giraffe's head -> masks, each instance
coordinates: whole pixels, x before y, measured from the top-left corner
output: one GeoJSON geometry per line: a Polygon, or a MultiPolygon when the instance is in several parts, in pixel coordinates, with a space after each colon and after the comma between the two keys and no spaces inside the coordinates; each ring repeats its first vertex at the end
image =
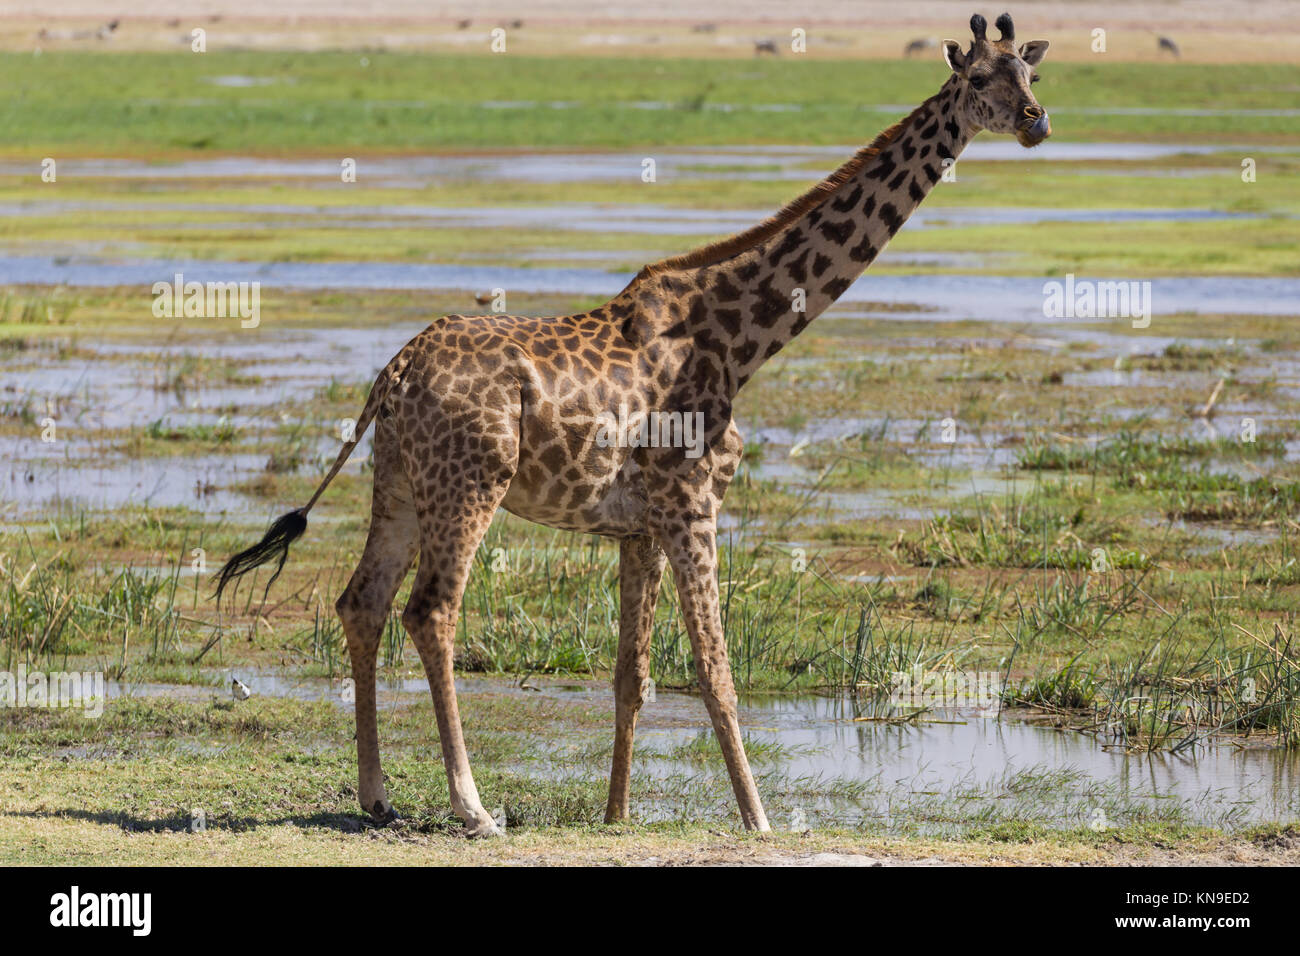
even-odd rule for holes
{"type": "Polygon", "coordinates": [[[970,48],[964,52],[956,40],[944,40],[943,47],[945,59],[961,83],[959,108],[964,110],[969,123],[974,128],[1015,135],[1022,146],[1031,147],[1040,143],[1052,133],[1048,113],[1038,104],[1029,85],[1038,79],[1035,68],[1044,58],[1049,45],[1046,40],[1034,40],[1017,47],[1014,41],[1014,26],[1009,14],[1004,13],[995,20],[1001,36],[995,41],[986,37],[987,22],[983,16],[975,13],[970,22],[973,38],[970,48]]]}

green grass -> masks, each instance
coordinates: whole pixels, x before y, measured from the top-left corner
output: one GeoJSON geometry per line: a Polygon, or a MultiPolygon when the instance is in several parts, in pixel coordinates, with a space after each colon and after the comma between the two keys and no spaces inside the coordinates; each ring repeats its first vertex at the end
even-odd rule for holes
{"type": "MultiPolygon", "coordinates": [[[[1300,242],[1294,218],[1278,216],[1274,218],[1172,224],[1167,222],[1099,223],[1045,222],[1032,226],[1034,238],[1028,249],[1023,231],[1005,226],[956,227],[901,234],[893,248],[899,251],[961,252],[975,249],[1008,257],[998,261],[997,273],[1060,277],[1068,273],[1106,276],[1119,275],[1146,277],[1173,275],[1204,276],[1233,275],[1295,275],[1300,242]]],[[[1185,202],[1213,202],[1213,191],[1196,190],[1193,182],[1183,196],[1185,202]]],[[[1103,192],[1092,192],[1089,207],[1114,201],[1103,192]]]]}
{"type": "MultiPolygon", "coordinates": [[[[350,712],[332,703],[260,698],[239,702],[215,697],[209,701],[130,699],[111,701],[98,721],[63,711],[29,709],[0,711],[0,753],[4,758],[3,780],[15,792],[4,813],[25,816],[29,827],[78,821],[136,836],[188,833],[200,813],[205,834],[255,834],[281,825],[309,834],[323,830],[346,834],[363,830],[356,798],[350,712]]],[[[1191,825],[1191,807],[1179,800],[1152,800],[1141,789],[1090,780],[1078,769],[1038,767],[1014,768],[933,792],[914,792],[910,781],[860,780],[821,775],[790,777],[778,769],[795,751],[751,740],[751,751],[771,816],[779,829],[796,808],[806,808],[825,831],[859,839],[897,837],[1010,844],[1078,839],[1098,807],[1112,823],[1110,833],[1092,832],[1087,844],[1216,833],[1191,825]],[[870,811],[882,800],[891,808],[887,820],[870,811]]],[[[600,823],[608,756],[609,704],[488,692],[464,694],[461,709],[476,781],[486,806],[504,809],[512,841],[542,828],[563,828],[575,836],[600,823]],[[550,770],[558,760],[567,772],[557,776],[550,770]]],[[[632,783],[638,815],[655,812],[665,820],[648,830],[734,823],[725,771],[715,742],[705,735],[667,750],[654,750],[653,736],[645,736],[632,783]],[[648,773],[646,758],[671,761],[677,771],[648,773]]],[[[396,835],[453,835],[459,826],[450,813],[444,775],[435,753],[436,725],[429,700],[382,710],[380,734],[389,793],[406,821],[396,835]]],[[[1223,829],[1236,828],[1230,814],[1223,829]]]]}
{"type": "Polygon", "coordinates": [[[1042,471],[1057,470],[1109,475],[1116,488],[1158,493],[1168,517],[1194,521],[1274,521],[1294,515],[1300,507],[1300,483],[1290,473],[1271,473],[1286,454],[1285,436],[1274,434],[1247,443],[1233,437],[1221,437],[1212,441],[1152,436],[1139,429],[1122,429],[1115,437],[1094,447],[1079,445],[1037,444],[1027,447],[1020,460],[1021,467],[1042,471]],[[1215,462],[1251,465],[1267,473],[1255,476],[1210,467],[1215,462]]]}
{"type": "MultiPolygon", "coordinates": [[[[737,61],[578,57],[569,58],[368,52],[366,67],[356,53],[215,51],[204,54],[47,52],[39,57],[14,53],[0,55],[0,77],[9,93],[0,111],[10,154],[31,155],[35,175],[40,157],[104,151],[144,155],[170,150],[278,152],[506,147],[538,148],[774,142],[837,143],[862,141],[898,112],[873,110],[870,103],[915,104],[938,89],[947,73],[941,62],[752,60],[737,61]],[[269,79],[271,85],[250,90],[219,87],[210,80],[231,73],[269,79]],[[538,100],[574,102],[573,109],[484,108],[483,103],[538,100]],[[774,114],[745,108],[768,103],[799,104],[799,112],[774,114]],[[671,105],[667,110],[636,109],[633,104],[650,99],[671,105]],[[706,108],[710,103],[742,107],[725,113],[706,108]]],[[[1300,118],[1258,116],[1232,110],[1276,107],[1275,89],[1296,85],[1298,70],[1287,65],[1048,64],[1036,89],[1061,139],[1156,139],[1180,137],[1259,142],[1297,134],[1300,118]],[[1154,107],[1155,114],[1105,116],[1071,112],[1071,108],[1154,107]],[[1229,111],[1211,117],[1159,113],[1159,107],[1208,107],[1229,111]]]]}
{"type": "Polygon", "coordinates": [[[3,569],[5,579],[0,596],[0,654],[6,670],[35,661],[51,664],[77,656],[100,656],[101,665],[112,674],[124,674],[133,640],[136,653],[155,663],[168,660],[179,650],[183,620],[179,568],[173,568],[171,574],[147,574],[128,567],[117,572],[96,572],[89,580],[75,575],[72,562],[57,559],[48,562],[34,561],[24,569],[16,563],[3,569]]]}
{"type": "Polygon", "coordinates": [[[1050,471],[1084,470],[1125,475],[1146,469],[1165,469],[1171,464],[1182,465],[1214,458],[1233,460],[1267,460],[1285,455],[1285,436],[1277,435],[1259,436],[1255,442],[1243,442],[1233,437],[1221,437],[1214,440],[1197,440],[1185,436],[1167,437],[1140,427],[1123,427],[1113,438],[1094,446],[1085,445],[1035,444],[1027,447],[1020,456],[1019,466],[1028,470],[1050,471]]]}
{"type": "Polygon", "coordinates": [[[146,438],[156,441],[167,442],[193,442],[222,445],[229,444],[234,441],[239,432],[227,419],[223,418],[214,424],[189,424],[181,426],[172,426],[164,419],[158,419],[148,424],[143,431],[146,438]]]}

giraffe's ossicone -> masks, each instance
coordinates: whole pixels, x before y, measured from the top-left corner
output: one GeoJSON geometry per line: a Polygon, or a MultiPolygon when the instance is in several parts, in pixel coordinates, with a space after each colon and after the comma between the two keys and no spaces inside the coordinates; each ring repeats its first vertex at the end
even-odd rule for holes
{"type": "Polygon", "coordinates": [[[1000,16],[998,40],[988,40],[983,16],[971,17],[972,41],[966,50],[950,39],[942,45],[951,74],[935,95],[775,216],[727,240],[646,266],[613,300],[587,313],[545,318],[499,315],[442,317],[410,341],[379,374],[350,440],[306,506],[279,519],[259,544],[231,558],[219,575],[218,592],[243,573],[273,560],[283,564],[289,545],[304,532],[308,513],[373,421],[375,428],[372,521],[361,561],[337,604],[350,652],[355,688],[360,802],[379,821],[392,815],[380,769],[375,706],[375,661],[391,602],[418,554],[416,580],[402,618],[429,676],[453,808],[474,836],[499,829],[479,800],[466,755],[453,683],[453,643],[459,607],[473,556],[498,507],[551,527],[615,537],[620,541],[620,629],[615,670],[615,742],[606,820],[626,818],[634,726],[648,679],[649,643],[663,568],[671,565],[703,697],[722,749],[746,828],[769,828],[744,752],[719,609],[715,519],[743,452],[731,402],[757,369],[834,302],[870,264],[980,129],[1009,134],[1031,147],[1050,135],[1050,122],[1029,88],[1049,44],[1036,40],[1017,48],[1010,16],[1000,16]]]}

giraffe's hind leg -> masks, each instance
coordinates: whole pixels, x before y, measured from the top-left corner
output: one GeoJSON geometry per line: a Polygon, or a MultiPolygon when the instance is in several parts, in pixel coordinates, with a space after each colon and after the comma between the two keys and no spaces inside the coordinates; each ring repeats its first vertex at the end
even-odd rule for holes
{"type": "Polygon", "coordinates": [[[382,823],[395,817],[383,783],[378,744],[376,698],[376,662],[378,649],[393,600],[414,559],[418,544],[418,524],[410,490],[398,456],[395,437],[386,421],[379,424],[375,434],[375,465],[371,523],[363,555],[336,606],[347,641],[355,689],[355,711],[359,785],[358,795],[362,808],[382,823]]]}
{"type": "Polygon", "coordinates": [[[492,817],[483,808],[471,772],[460,720],[453,675],[454,639],[461,602],[475,552],[504,493],[504,487],[494,501],[465,502],[455,513],[421,514],[421,540],[419,565],[409,601],[402,619],[422,659],[434,701],[439,737],[452,807],[471,837],[496,835],[500,832],[492,817]]]}
{"type": "Polygon", "coordinates": [[[472,837],[496,835],[501,832],[482,806],[470,769],[455,692],[453,668],[454,637],[461,603],[474,555],[514,477],[519,451],[517,412],[460,418],[446,414],[433,404],[424,419],[441,440],[405,455],[404,462],[415,498],[420,530],[419,564],[410,599],[401,617],[422,659],[433,697],[451,804],[472,837]],[[465,454],[464,449],[473,447],[475,454],[465,454]]]}

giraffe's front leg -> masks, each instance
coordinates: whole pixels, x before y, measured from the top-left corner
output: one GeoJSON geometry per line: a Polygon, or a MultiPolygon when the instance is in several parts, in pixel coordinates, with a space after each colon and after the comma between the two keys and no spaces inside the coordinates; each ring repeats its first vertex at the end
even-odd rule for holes
{"type": "Polygon", "coordinates": [[[737,701],[721,624],[717,576],[716,525],[712,518],[696,517],[664,528],[659,535],[676,580],[684,619],[692,645],[700,688],[722,751],[745,828],[764,832],[770,829],[746,756],[737,717],[737,701]]]}
{"type": "Polygon", "coordinates": [[[649,535],[622,541],[620,547],[620,631],[614,681],[616,724],[608,803],[605,821],[611,823],[626,819],[628,814],[631,763],[635,726],[649,673],[649,655],[655,610],[665,561],[664,553],[649,535]]]}

